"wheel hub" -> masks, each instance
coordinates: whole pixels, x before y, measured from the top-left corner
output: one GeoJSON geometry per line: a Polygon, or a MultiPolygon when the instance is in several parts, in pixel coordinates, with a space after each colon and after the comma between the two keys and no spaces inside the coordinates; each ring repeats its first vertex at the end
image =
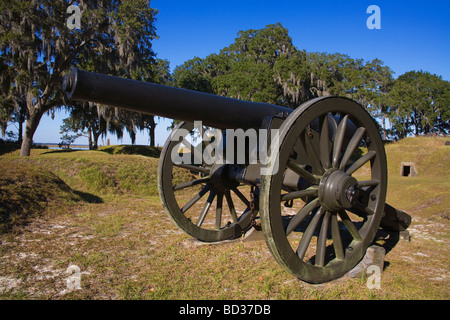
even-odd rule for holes
{"type": "Polygon", "coordinates": [[[349,209],[354,205],[359,195],[359,190],[357,187],[357,180],[351,176],[347,175],[344,171],[338,170],[331,170],[322,177],[319,187],[319,196],[322,206],[331,211],[337,211],[341,209],[349,209]]]}
{"type": "Polygon", "coordinates": [[[212,187],[216,193],[223,193],[227,190],[233,189],[239,186],[239,182],[229,179],[227,172],[228,172],[230,166],[228,165],[213,164],[210,170],[210,183],[212,187]]]}

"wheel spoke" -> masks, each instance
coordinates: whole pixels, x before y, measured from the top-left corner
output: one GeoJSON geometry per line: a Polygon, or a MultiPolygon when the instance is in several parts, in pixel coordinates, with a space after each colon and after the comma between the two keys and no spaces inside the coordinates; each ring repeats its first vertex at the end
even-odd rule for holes
{"type": "Polygon", "coordinates": [[[345,168],[352,155],[355,151],[357,147],[359,147],[362,138],[365,133],[366,129],[363,127],[359,127],[356,131],[349,143],[340,163],[339,169],[342,170],[345,168]]]}
{"type": "Polygon", "coordinates": [[[231,217],[232,215],[233,222],[237,223],[238,222],[238,218],[236,212],[232,198],[230,193],[229,190],[226,190],[225,193],[225,197],[230,211],[231,217]]]}
{"type": "Polygon", "coordinates": [[[210,190],[211,190],[211,186],[208,184],[204,186],[200,192],[196,195],[184,206],[180,209],[182,213],[184,213],[190,208],[202,197],[210,190]]]}
{"type": "Polygon", "coordinates": [[[313,235],[322,215],[323,215],[323,211],[324,211],[322,207],[320,207],[311,221],[303,235],[297,249],[297,254],[301,260],[303,258],[310,243],[313,235]]]}
{"type": "Polygon", "coordinates": [[[310,173],[293,160],[291,159],[289,159],[287,165],[287,167],[314,185],[318,185],[320,180],[312,174],[310,173]]]}
{"type": "Polygon", "coordinates": [[[217,197],[216,218],[216,229],[220,229],[222,216],[222,210],[223,194],[218,194],[217,197]]]}
{"type": "Polygon", "coordinates": [[[286,236],[287,236],[296,228],[297,228],[300,223],[305,219],[307,215],[317,207],[319,206],[319,199],[314,199],[314,200],[308,203],[299,210],[296,215],[292,218],[287,227],[286,232],[286,236]]]}
{"type": "Polygon", "coordinates": [[[355,240],[360,241],[362,240],[361,236],[356,228],[354,224],[351,220],[347,214],[344,210],[343,210],[338,213],[347,229],[351,235],[355,240]]]}
{"type": "Polygon", "coordinates": [[[318,188],[316,187],[311,187],[304,190],[300,190],[291,192],[283,195],[281,196],[281,200],[282,202],[308,196],[317,196],[318,194],[318,188]]]}
{"type": "Polygon", "coordinates": [[[234,189],[231,189],[239,198],[248,208],[250,205],[250,201],[236,188],[232,188],[234,189]]]}
{"type": "Polygon", "coordinates": [[[215,193],[213,190],[211,190],[207,200],[200,214],[196,225],[200,227],[203,223],[206,216],[210,208],[216,194],[215,193]]]}
{"type": "Polygon", "coordinates": [[[336,130],[336,134],[335,135],[333,149],[332,165],[333,169],[338,167],[338,162],[340,155],[344,138],[345,137],[345,133],[348,120],[348,115],[346,115],[340,122],[336,130]]]}
{"type": "Polygon", "coordinates": [[[311,137],[310,139],[306,133],[305,136],[305,140],[306,154],[313,169],[313,172],[315,172],[321,175],[324,171],[321,164],[319,157],[318,157],[314,146],[311,137]]]}
{"type": "Polygon", "coordinates": [[[359,181],[357,185],[359,187],[357,188],[370,187],[375,187],[379,184],[379,180],[375,179],[371,179],[373,180],[359,181]]]}
{"type": "Polygon", "coordinates": [[[317,245],[315,263],[316,266],[323,267],[324,265],[325,260],[326,244],[328,229],[328,227],[330,219],[330,212],[328,211],[327,210],[323,219],[318,238],[317,245]]]}
{"type": "Polygon", "coordinates": [[[205,178],[198,179],[191,181],[185,182],[178,185],[173,186],[173,191],[181,190],[182,189],[204,183],[209,182],[209,177],[203,177],[205,178]]]}
{"type": "Polygon", "coordinates": [[[387,166],[384,147],[381,138],[370,114],[357,102],[337,97],[324,97],[304,104],[292,112],[282,126],[283,135],[278,150],[280,157],[280,170],[275,174],[261,177],[261,207],[262,213],[261,225],[267,237],[267,245],[277,261],[300,279],[309,283],[323,283],[343,276],[363,258],[368,246],[373,242],[380,224],[377,210],[385,208],[387,166]]]}
{"type": "Polygon", "coordinates": [[[328,114],[326,114],[322,123],[322,127],[320,137],[320,158],[323,168],[328,169],[330,168],[330,152],[329,143],[330,145],[329,137],[328,118],[328,114]]]}
{"type": "Polygon", "coordinates": [[[192,123],[183,121],[178,125],[176,130],[181,129],[185,130],[185,134],[177,139],[168,141],[161,153],[161,164],[158,168],[158,188],[162,191],[161,200],[164,207],[169,215],[178,227],[191,236],[201,241],[210,242],[215,242],[238,237],[242,234],[242,230],[249,228],[251,221],[248,216],[249,209],[241,201],[248,206],[251,202],[242,195],[243,189],[237,184],[229,183],[225,176],[219,173],[215,176],[216,180],[212,182],[212,167],[201,160],[201,152],[205,147],[211,148],[212,144],[222,142],[219,138],[221,138],[220,131],[208,131],[203,127],[198,128],[192,123]],[[238,186],[240,191],[236,190],[236,195],[230,190],[230,186],[238,186]],[[187,174],[186,179],[178,180],[180,173],[187,174]],[[199,142],[197,138],[199,133],[201,137],[208,137],[199,142]],[[178,160],[174,159],[173,155],[179,155],[178,160]]]}
{"type": "Polygon", "coordinates": [[[350,175],[352,174],[360,168],[370,160],[376,156],[376,152],[374,151],[370,151],[367,153],[352,164],[346,171],[347,174],[350,175]]]}
{"type": "Polygon", "coordinates": [[[174,162],[174,166],[180,167],[186,169],[197,172],[207,174],[207,176],[210,172],[210,170],[206,168],[201,167],[193,165],[185,164],[184,163],[176,164],[174,162]]]}
{"type": "Polygon", "coordinates": [[[340,232],[337,217],[334,213],[331,217],[331,232],[335,254],[337,259],[343,260],[344,258],[344,253],[340,232]]]}

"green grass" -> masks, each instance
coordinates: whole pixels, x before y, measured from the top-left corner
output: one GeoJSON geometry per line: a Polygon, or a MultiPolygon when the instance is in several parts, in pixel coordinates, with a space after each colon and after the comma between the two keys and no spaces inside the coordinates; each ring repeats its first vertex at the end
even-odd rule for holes
{"type": "Polygon", "coordinates": [[[25,222],[29,216],[38,215],[49,210],[49,205],[52,211],[59,206],[61,211],[69,209],[74,203],[83,202],[91,203],[109,201],[115,198],[126,197],[130,194],[134,196],[154,196],[158,194],[156,183],[157,158],[147,156],[151,150],[153,155],[158,154],[159,149],[142,146],[138,146],[133,153],[129,146],[108,147],[108,150],[119,150],[116,152],[106,153],[102,151],[56,151],[37,149],[32,149],[32,155],[28,158],[18,157],[18,151],[5,145],[5,154],[0,159],[0,167],[3,173],[0,177],[0,201],[2,205],[0,209],[1,227],[6,228],[25,222]],[[123,155],[121,150],[127,149],[133,155],[123,155]]]}
{"type": "Polygon", "coordinates": [[[441,215],[449,214],[450,202],[450,146],[446,146],[445,143],[448,139],[440,138],[416,137],[417,138],[407,138],[395,143],[386,146],[389,175],[389,184],[387,201],[394,203],[403,210],[412,211],[417,214],[426,216],[441,215]],[[401,162],[413,162],[419,174],[413,177],[402,177],[400,174],[401,162]]]}
{"type": "Polygon", "coordinates": [[[58,210],[58,206],[70,206],[78,202],[82,201],[82,193],[78,193],[71,189],[65,182],[52,172],[43,169],[21,159],[2,159],[1,163],[2,173],[0,176],[0,230],[4,229],[8,229],[11,225],[20,224],[35,216],[43,213],[49,210],[58,210]]]}
{"type": "Polygon", "coordinates": [[[156,183],[157,158],[142,155],[138,148],[134,152],[130,147],[110,146],[108,150],[60,152],[48,150],[33,150],[29,158],[21,158],[13,148],[6,152],[0,152],[0,211],[2,219],[0,237],[0,299],[295,299],[325,300],[333,299],[450,299],[450,291],[448,250],[449,240],[449,225],[450,147],[444,145],[445,138],[413,138],[386,145],[389,172],[388,203],[409,213],[413,217],[411,242],[399,241],[387,255],[380,290],[369,290],[366,286],[367,279],[343,279],[320,285],[312,285],[299,281],[286,272],[275,262],[264,241],[244,242],[240,240],[222,244],[199,244],[178,229],[163,211],[157,192],[156,183]],[[67,267],[74,264],[81,268],[81,290],[66,291],[67,267]],[[400,177],[400,164],[403,160],[415,163],[419,173],[417,177],[400,177]]]}

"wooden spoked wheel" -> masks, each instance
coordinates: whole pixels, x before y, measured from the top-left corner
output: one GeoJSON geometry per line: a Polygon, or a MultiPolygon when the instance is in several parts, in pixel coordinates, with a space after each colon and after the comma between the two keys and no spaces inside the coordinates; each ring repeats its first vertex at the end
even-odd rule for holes
{"type": "Polygon", "coordinates": [[[278,170],[262,177],[260,205],[261,222],[268,246],[276,260],[284,267],[303,281],[314,283],[322,283],[341,277],[358,263],[373,240],[378,229],[385,205],[387,178],[386,156],[376,123],[363,107],[350,99],[334,97],[323,97],[306,102],[291,113],[280,128],[280,142],[278,152],[271,153],[271,163],[278,161],[278,170]]]}
{"type": "MultiPolygon", "coordinates": [[[[194,152],[195,142],[202,143],[203,132],[195,132],[194,124],[189,122],[181,122],[174,130],[165,145],[161,153],[158,171],[158,187],[163,206],[170,217],[181,229],[196,239],[207,242],[221,241],[240,237],[250,226],[250,198],[247,191],[247,187],[227,178],[228,165],[212,164],[207,164],[203,158],[194,152]],[[188,160],[181,163],[174,163],[173,158],[177,154],[188,160]]],[[[204,144],[201,149],[203,151],[204,144]]]]}

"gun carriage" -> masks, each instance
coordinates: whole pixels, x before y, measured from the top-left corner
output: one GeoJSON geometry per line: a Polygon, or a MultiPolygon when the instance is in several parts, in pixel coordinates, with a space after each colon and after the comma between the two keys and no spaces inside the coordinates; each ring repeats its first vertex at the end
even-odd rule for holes
{"type": "Polygon", "coordinates": [[[322,283],[341,277],[355,266],[363,257],[367,248],[373,241],[380,226],[391,231],[403,231],[411,222],[409,215],[386,204],[387,176],[386,156],[377,125],[368,112],[357,102],[341,97],[319,97],[306,102],[294,110],[272,104],[244,101],[188,90],[73,69],[63,80],[63,89],[68,99],[86,101],[179,120],[178,124],[162,149],[158,170],[158,188],[165,211],[182,230],[200,241],[215,242],[238,238],[256,225],[260,225],[269,248],[277,262],[303,281],[314,283],[322,283]],[[255,162],[246,157],[244,162],[228,161],[207,162],[201,155],[213,141],[219,141],[224,151],[236,136],[227,138],[228,129],[267,129],[268,136],[258,133],[259,142],[256,146],[246,141],[244,153],[251,153],[265,145],[270,154],[267,162],[255,162]],[[201,140],[208,127],[216,128],[216,136],[194,146],[192,132],[197,129],[201,140]],[[190,161],[173,161],[176,155],[187,156],[190,161]],[[276,144],[271,136],[271,132],[277,133],[276,144]],[[201,127],[194,126],[194,121],[201,121],[201,127]],[[196,147],[200,147],[200,153],[196,153],[196,147]]]}

